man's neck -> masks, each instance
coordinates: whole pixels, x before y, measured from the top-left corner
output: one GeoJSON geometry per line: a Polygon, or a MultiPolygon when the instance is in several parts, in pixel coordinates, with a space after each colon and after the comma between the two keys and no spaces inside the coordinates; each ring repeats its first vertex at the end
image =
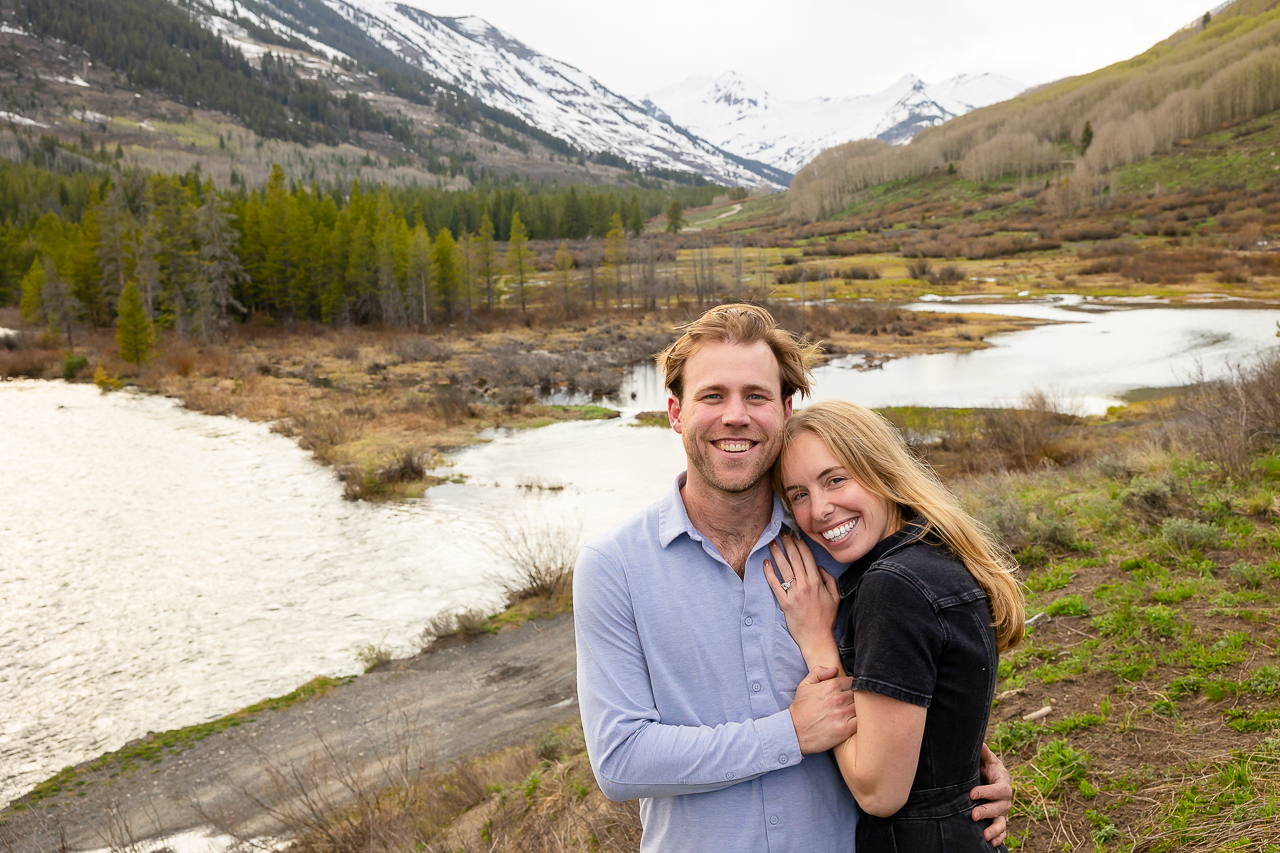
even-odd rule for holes
{"type": "Polygon", "coordinates": [[[766,478],[749,490],[739,493],[726,493],[713,488],[691,474],[681,489],[681,496],[690,521],[696,529],[709,538],[723,557],[741,578],[744,574],[746,561],[757,541],[771,520],[773,507],[772,490],[766,478]]]}

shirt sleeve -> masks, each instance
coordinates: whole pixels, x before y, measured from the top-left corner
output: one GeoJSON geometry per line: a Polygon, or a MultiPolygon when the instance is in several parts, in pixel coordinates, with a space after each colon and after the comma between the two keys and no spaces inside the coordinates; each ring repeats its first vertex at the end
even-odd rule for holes
{"type": "Polygon", "coordinates": [[[581,552],[575,571],[573,592],[579,704],[590,762],[602,792],[612,800],[673,796],[719,790],[781,768],[797,765],[802,759],[791,715],[787,709],[767,717],[711,726],[664,725],[657,710],[624,571],[619,564],[590,545],[581,552]]]}
{"type": "Polygon", "coordinates": [[[928,599],[916,585],[894,571],[877,568],[873,566],[860,581],[853,610],[854,661],[845,661],[847,670],[853,679],[852,689],[867,691],[926,708],[930,705],[937,678],[937,663],[941,655],[945,638],[943,627],[928,599]]]}

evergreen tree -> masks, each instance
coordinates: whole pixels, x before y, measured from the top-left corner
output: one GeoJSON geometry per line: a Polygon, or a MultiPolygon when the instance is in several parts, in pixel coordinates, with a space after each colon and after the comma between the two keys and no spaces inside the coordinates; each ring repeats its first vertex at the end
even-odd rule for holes
{"type": "Polygon", "coordinates": [[[244,275],[240,260],[233,251],[236,235],[222,201],[210,188],[205,203],[198,209],[196,219],[197,233],[200,244],[200,270],[196,316],[198,331],[207,342],[217,328],[225,338],[229,330],[228,308],[232,308],[245,313],[245,307],[233,296],[236,283],[244,275]]]}
{"type": "Polygon", "coordinates": [[[100,238],[100,228],[98,218],[99,207],[95,205],[87,209],[72,248],[69,260],[69,271],[72,282],[72,292],[83,307],[88,321],[95,325],[105,325],[109,318],[107,299],[102,286],[102,271],[98,258],[100,238]]]}
{"type": "Polygon", "coordinates": [[[667,220],[666,229],[667,233],[678,234],[685,226],[684,215],[683,217],[684,209],[678,199],[673,199],[667,209],[666,214],[667,220]]]}
{"type": "Polygon", "coordinates": [[[120,298],[117,320],[116,339],[120,358],[135,364],[139,371],[143,362],[149,358],[154,344],[154,329],[151,321],[147,314],[140,292],[133,282],[129,280],[120,298]]]}
{"type": "Polygon", "coordinates": [[[561,217],[561,235],[570,239],[581,239],[587,236],[588,232],[587,217],[582,202],[577,193],[576,188],[571,186],[563,201],[563,211],[561,217]]]}
{"type": "Polygon", "coordinates": [[[641,209],[637,196],[632,194],[627,210],[627,227],[633,238],[638,238],[642,236],[645,226],[645,218],[641,209]]]}
{"type": "Polygon", "coordinates": [[[407,289],[413,308],[414,321],[426,326],[429,321],[431,277],[432,247],[426,227],[420,223],[413,230],[410,236],[407,277],[407,289]]]}
{"type": "Polygon", "coordinates": [[[1085,125],[1082,132],[1080,146],[1080,150],[1081,156],[1085,154],[1093,141],[1094,135],[1090,121],[1086,121],[1085,125]]]}
{"type": "Polygon", "coordinates": [[[44,314],[42,301],[45,282],[45,267],[38,256],[33,261],[28,271],[21,280],[20,315],[24,321],[34,323],[38,322],[43,318],[44,314]]]}
{"type": "Polygon", "coordinates": [[[456,249],[456,245],[449,228],[441,228],[437,234],[433,247],[431,262],[432,279],[435,286],[435,303],[443,313],[446,322],[452,322],[458,284],[456,249]]]}
{"type": "Polygon", "coordinates": [[[525,285],[528,274],[532,269],[533,261],[533,254],[527,245],[527,233],[518,212],[512,214],[509,243],[506,258],[507,271],[515,278],[519,292],[521,312],[526,312],[525,285]]]}

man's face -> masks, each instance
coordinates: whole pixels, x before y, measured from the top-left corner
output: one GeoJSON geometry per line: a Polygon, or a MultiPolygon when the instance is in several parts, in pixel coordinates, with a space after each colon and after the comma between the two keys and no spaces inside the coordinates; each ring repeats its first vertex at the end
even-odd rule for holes
{"type": "Polygon", "coordinates": [[[683,373],[683,398],[668,397],[668,413],[674,430],[682,436],[689,464],[689,476],[723,493],[736,494],[752,489],[765,477],[780,451],[783,424],[792,412],[791,399],[782,400],[780,366],[766,342],[747,344],[708,342],[685,362],[683,373]]]}

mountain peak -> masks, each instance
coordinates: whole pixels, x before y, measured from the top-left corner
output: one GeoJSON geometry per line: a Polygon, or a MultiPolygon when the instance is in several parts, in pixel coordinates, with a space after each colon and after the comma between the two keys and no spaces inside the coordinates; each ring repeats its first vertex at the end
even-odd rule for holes
{"type": "Polygon", "coordinates": [[[651,115],[660,115],[732,153],[794,173],[823,149],[856,139],[876,138],[895,143],[906,143],[919,131],[980,106],[1011,98],[1023,88],[1012,80],[991,74],[962,74],[937,84],[930,84],[914,74],[906,74],[880,92],[854,96],[813,98],[800,101],[779,100],[738,71],[728,71],[714,78],[691,78],[648,95],[645,104],[651,115]]]}

